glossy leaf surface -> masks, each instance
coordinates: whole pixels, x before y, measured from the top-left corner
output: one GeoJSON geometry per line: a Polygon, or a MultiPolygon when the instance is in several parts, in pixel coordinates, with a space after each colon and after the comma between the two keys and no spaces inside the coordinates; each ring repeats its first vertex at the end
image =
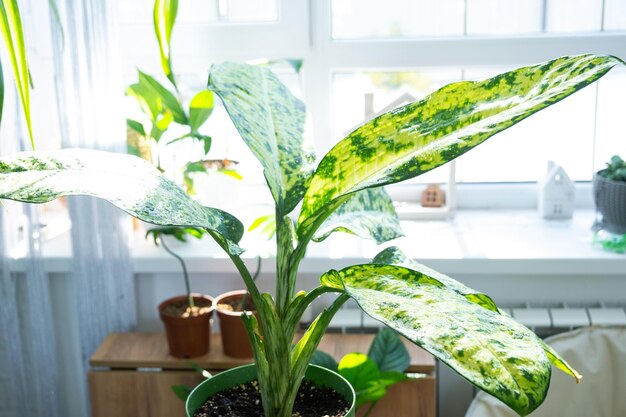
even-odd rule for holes
{"type": "Polygon", "coordinates": [[[190,103],[189,116],[189,125],[192,131],[196,131],[199,127],[203,125],[212,113],[214,106],[214,102],[213,93],[209,90],[203,90],[196,94],[192,99],[190,103]]]}
{"type": "Polygon", "coordinates": [[[370,264],[353,266],[340,271],[330,271],[322,277],[322,285],[343,289],[354,298],[366,313],[390,327],[425,349],[444,362],[474,385],[495,396],[521,415],[527,415],[542,403],[546,396],[551,374],[550,363],[543,350],[542,342],[529,330],[509,317],[479,306],[430,277],[403,267],[370,264]]]}
{"type": "Polygon", "coordinates": [[[75,149],[57,151],[24,152],[0,158],[0,198],[33,203],[44,203],[66,195],[86,195],[105,199],[132,215],[146,222],[164,226],[177,226],[200,227],[213,232],[212,236],[221,236],[225,247],[234,255],[243,252],[236,244],[242,238],[243,226],[235,217],[221,210],[201,206],[187,195],[180,187],[162,175],[149,163],[137,157],[100,151],[75,149]]]}
{"type": "Polygon", "coordinates": [[[153,22],[156,36],[158,42],[162,68],[164,73],[174,86],[176,86],[174,75],[172,70],[170,50],[171,35],[176,20],[178,5],[178,0],[155,0],[153,12],[153,22]]]}
{"type": "Polygon", "coordinates": [[[415,261],[408,257],[397,247],[389,247],[378,253],[372,261],[373,264],[383,264],[401,266],[421,273],[428,276],[436,279],[442,283],[447,287],[466,297],[470,301],[480,305],[486,308],[497,312],[498,308],[494,301],[487,295],[476,291],[468,287],[456,280],[415,261]]]}
{"type": "Polygon", "coordinates": [[[421,100],[383,114],[364,124],[338,143],[321,161],[306,192],[299,220],[298,236],[308,236],[312,228],[341,204],[349,194],[366,188],[399,182],[429,171],[465,153],[497,133],[510,127],[533,114],[563,99],[600,78],[614,66],[624,62],[612,56],[581,55],[563,57],[537,65],[516,69],[482,81],[466,81],[447,85],[421,100]]]}
{"type": "Polygon", "coordinates": [[[373,360],[382,372],[389,371],[404,372],[408,369],[410,362],[410,356],[406,348],[396,333],[392,330],[388,328],[382,328],[376,336],[368,352],[368,357],[373,360]]]}
{"type": "Polygon", "coordinates": [[[314,158],[313,151],[304,145],[303,136],[305,117],[305,106],[300,100],[293,96],[271,71],[261,67],[232,63],[223,63],[212,67],[209,79],[209,87],[220,96],[231,119],[245,142],[263,167],[265,177],[280,213],[287,214],[295,207],[302,198],[312,175],[314,158]]]}
{"type": "Polygon", "coordinates": [[[354,194],[341,206],[329,216],[317,231],[313,240],[320,242],[334,232],[341,231],[353,234],[363,238],[373,240],[379,244],[400,237],[404,236],[392,200],[383,188],[379,187],[360,191],[354,194]]]}
{"type": "Polygon", "coordinates": [[[2,32],[6,49],[12,66],[15,82],[22,106],[29,136],[32,148],[35,148],[34,139],[32,129],[30,101],[30,74],[27,61],[23,29],[20,13],[17,0],[0,0],[0,29],[2,32]]]}

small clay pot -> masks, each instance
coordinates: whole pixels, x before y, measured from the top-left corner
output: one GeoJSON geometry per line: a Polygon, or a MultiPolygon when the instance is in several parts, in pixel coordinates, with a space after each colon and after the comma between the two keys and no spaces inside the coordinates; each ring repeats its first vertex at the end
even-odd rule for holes
{"type": "Polygon", "coordinates": [[[215,305],[212,297],[201,294],[191,294],[195,302],[207,301],[210,306],[210,310],[206,313],[193,317],[176,317],[162,313],[168,305],[187,301],[187,295],[178,296],[168,299],[159,304],[158,309],[160,317],[164,324],[170,353],[171,356],[179,358],[191,358],[201,356],[207,353],[210,348],[210,331],[211,319],[215,305]]]}
{"type": "MultiPolygon", "coordinates": [[[[243,290],[239,290],[222,294],[215,299],[215,305],[220,324],[222,338],[223,350],[226,355],[237,358],[250,358],[254,355],[244,326],[241,317],[244,312],[224,310],[219,308],[219,304],[224,304],[225,302],[240,301],[247,292],[243,290]]],[[[250,312],[259,320],[258,314],[255,310],[250,312]]]]}

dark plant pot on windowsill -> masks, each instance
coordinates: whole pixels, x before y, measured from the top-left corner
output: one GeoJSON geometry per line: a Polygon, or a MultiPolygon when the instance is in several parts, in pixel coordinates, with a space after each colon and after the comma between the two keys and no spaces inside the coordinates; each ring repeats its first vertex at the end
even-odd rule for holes
{"type": "Polygon", "coordinates": [[[611,180],[602,175],[607,170],[601,170],[596,173],[593,180],[593,188],[595,205],[598,212],[602,215],[601,228],[615,234],[626,234],[626,182],[611,180]]]}
{"type": "MultiPolygon", "coordinates": [[[[222,372],[198,385],[191,393],[188,397],[186,403],[186,412],[188,417],[193,417],[196,410],[203,406],[208,399],[218,393],[241,385],[256,379],[256,369],[254,364],[250,364],[232,369],[222,372]]],[[[322,367],[310,364],[303,379],[313,382],[316,386],[328,387],[333,389],[340,395],[345,398],[350,407],[344,417],[355,417],[355,398],[356,400],[355,392],[351,385],[340,375],[332,371],[322,367]]],[[[324,398],[320,398],[320,402],[324,402],[324,398]]]]}
{"type": "Polygon", "coordinates": [[[179,358],[192,358],[204,355],[210,350],[210,339],[211,319],[215,305],[212,297],[201,294],[192,294],[195,306],[209,307],[203,312],[195,316],[183,317],[177,316],[169,313],[173,306],[187,303],[188,297],[184,295],[179,296],[168,299],[159,304],[158,309],[160,317],[163,322],[165,327],[169,350],[171,356],[179,358]]]}

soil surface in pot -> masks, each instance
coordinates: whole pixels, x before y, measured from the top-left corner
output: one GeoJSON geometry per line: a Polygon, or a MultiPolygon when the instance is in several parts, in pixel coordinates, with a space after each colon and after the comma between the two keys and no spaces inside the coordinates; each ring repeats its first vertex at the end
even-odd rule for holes
{"type": "Polygon", "coordinates": [[[241,298],[221,301],[217,306],[217,309],[221,311],[237,312],[250,311],[254,311],[255,307],[251,300],[252,299],[248,296],[242,305],[241,298]]]}
{"type": "MultiPolygon", "coordinates": [[[[212,397],[199,409],[195,412],[194,417],[264,417],[258,382],[255,380],[221,392],[212,397]]],[[[344,417],[350,408],[348,401],[331,387],[319,387],[311,382],[304,380],[298,392],[292,417],[344,417]]]]}
{"type": "Polygon", "coordinates": [[[194,302],[194,307],[189,307],[187,300],[183,300],[173,303],[167,305],[163,308],[162,313],[168,316],[181,318],[196,317],[210,312],[211,308],[211,302],[208,300],[199,299],[201,300],[196,299],[194,302]]]}

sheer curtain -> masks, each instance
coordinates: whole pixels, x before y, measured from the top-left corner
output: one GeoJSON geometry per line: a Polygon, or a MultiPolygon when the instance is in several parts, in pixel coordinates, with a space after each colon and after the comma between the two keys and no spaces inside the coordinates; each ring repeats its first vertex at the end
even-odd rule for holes
{"type": "MultiPolygon", "coordinates": [[[[42,256],[42,246],[46,244],[41,235],[36,206],[6,203],[0,209],[0,417],[44,416],[55,417],[83,417],[89,414],[86,374],[88,367],[88,359],[109,332],[131,330],[136,322],[134,283],[129,251],[130,217],[108,203],[87,197],[70,197],[68,206],[72,227],[71,231],[72,265],[70,274],[51,277],[45,270],[45,260],[42,256]],[[76,348],[76,355],[63,350],[76,348]],[[67,332],[72,340],[63,340],[67,332]]],[[[118,152],[126,152],[125,117],[121,112],[124,88],[118,76],[114,51],[115,43],[112,16],[113,2],[98,0],[55,0],[58,13],[49,10],[55,95],[58,108],[58,122],[63,147],[82,147],[118,152]]],[[[7,98],[0,134],[0,155],[30,148],[23,134],[17,100],[7,98]]],[[[37,5],[22,3],[22,17],[27,27],[34,8],[51,4],[47,2],[37,5]]],[[[6,82],[10,86],[12,75],[8,72],[6,82]]]]}

